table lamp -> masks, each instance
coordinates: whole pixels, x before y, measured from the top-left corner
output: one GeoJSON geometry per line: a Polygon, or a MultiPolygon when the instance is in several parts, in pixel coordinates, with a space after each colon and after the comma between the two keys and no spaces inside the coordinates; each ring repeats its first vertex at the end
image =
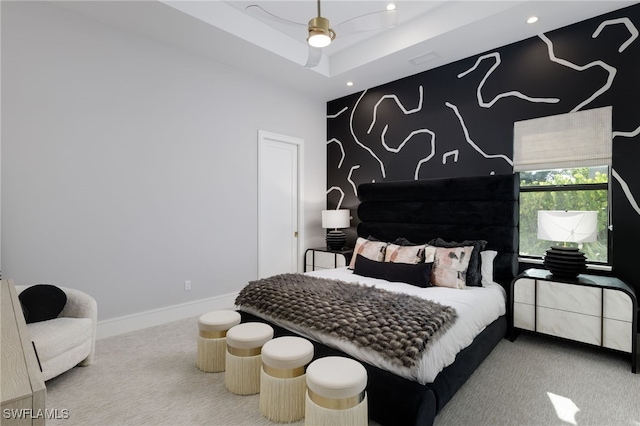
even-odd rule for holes
{"type": "Polygon", "coordinates": [[[593,242],[597,241],[597,211],[538,211],[538,239],[559,242],[564,245],[556,245],[547,250],[544,259],[544,265],[552,274],[560,277],[575,278],[579,274],[586,271],[586,256],[576,247],[566,246],[568,242],[578,243],[593,242]]]}
{"type": "Polygon", "coordinates": [[[344,232],[339,230],[339,228],[348,228],[350,225],[350,211],[347,209],[340,209],[336,210],[322,210],[322,227],[326,229],[333,229],[327,233],[326,240],[327,247],[332,250],[337,251],[342,249],[346,242],[346,236],[344,232]]]}

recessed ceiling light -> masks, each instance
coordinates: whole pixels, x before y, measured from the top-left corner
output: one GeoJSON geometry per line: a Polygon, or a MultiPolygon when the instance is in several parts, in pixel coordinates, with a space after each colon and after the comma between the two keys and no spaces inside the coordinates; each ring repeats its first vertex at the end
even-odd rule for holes
{"type": "Polygon", "coordinates": [[[354,83],[351,81],[349,81],[345,84],[347,84],[347,86],[353,86],[354,83]]]}
{"type": "Polygon", "coordinates": [[[393,3],[389,3],[386,7],[386,9],[390,11],[390,10],[394,10],[396,9],[396,5],[393,3]]]}
{"type": "Polygon", "coordinates": [[[529,18],[528,18],[526,22],[529,24],[530,24],[534,23],[538,21],[538,17],[537,16],[533,16],[529,18]]]}

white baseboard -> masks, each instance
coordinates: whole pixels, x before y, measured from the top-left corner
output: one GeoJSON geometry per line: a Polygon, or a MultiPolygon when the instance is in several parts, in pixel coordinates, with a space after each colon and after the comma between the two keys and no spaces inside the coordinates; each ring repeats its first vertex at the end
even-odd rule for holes
{"type": "Polygon", "coordinates": [[[97,328],[97,339],[100,339],[166,323],[200,315],[213,310],[224,309],[233,309],[234,302],[238,294],[237,292],[199,300],[147,311],[115,318],[98,321],[97,328]]]}

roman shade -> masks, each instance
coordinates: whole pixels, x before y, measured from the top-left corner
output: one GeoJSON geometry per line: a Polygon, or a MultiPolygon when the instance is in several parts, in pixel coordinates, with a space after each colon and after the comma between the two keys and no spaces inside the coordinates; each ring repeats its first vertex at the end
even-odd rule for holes
{"type": "Polygon", "coordinates": [[[514,123],[514,172],[526,171],[611,165],[612,149],[612,106],[521,121],[514,123]]]}

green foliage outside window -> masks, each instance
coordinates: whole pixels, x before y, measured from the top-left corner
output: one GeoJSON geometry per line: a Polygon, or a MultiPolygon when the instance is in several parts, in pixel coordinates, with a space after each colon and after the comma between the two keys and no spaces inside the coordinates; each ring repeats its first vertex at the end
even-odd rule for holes
{"type": "Polygon", "coordinates": [[[527,172],[520,172],[521,184],[520,201],[520,255],[542,257],[547,249],[557,243],[537,239],[537,210],[583,210],[598,211],[598,236],[596,242],[580,244],[568,243],[570,245],[579,246],[589,261],[608,262],[608,191],[606,187],[608,180],[608,171],[606,167],[581,168],[527,172]],[[535,189],[543,186],[554,187],[551,191],[539,190],[535,189]],[[587,185],[579,189],[570,187],[572,185],[587,185]],[[591,184],[596,188],[588,188],[591,184]]]}

